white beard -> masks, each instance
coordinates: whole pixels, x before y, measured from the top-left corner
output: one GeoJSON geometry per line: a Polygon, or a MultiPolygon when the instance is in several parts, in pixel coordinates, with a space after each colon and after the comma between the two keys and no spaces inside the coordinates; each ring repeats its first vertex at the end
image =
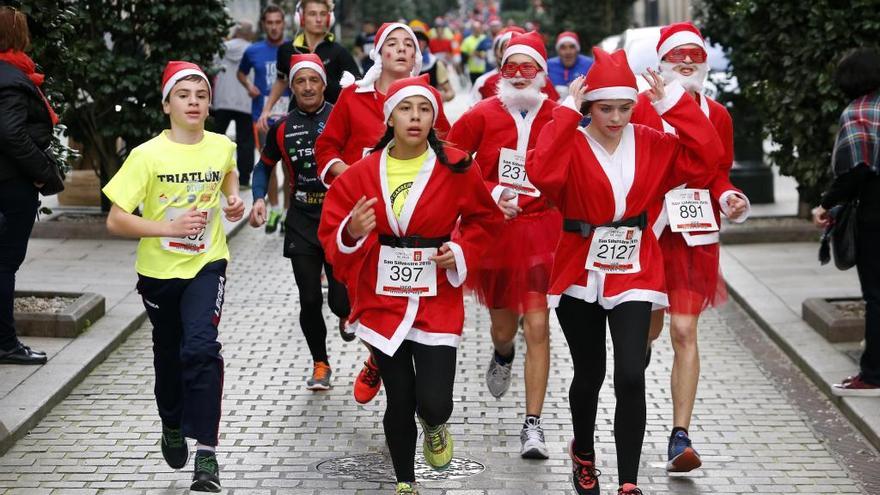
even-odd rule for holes
{"type": "Polygon", "coordinates": [[[693,64],[696,70],[689,76],[685,76],[674,70],[675,67],[682,64],[661,61],[659,66],[661,75],[667,84],[677,79],[681,83],[685,90],[699,93],[701,92],[708,73],[708,63],[693,64]]]}
{"type": "Polygon", "coordinates": [[[543,72],[539,72],[537,76],[531,80],[520,78],[514,78],[510,79],[500,78],[498,82],[498,94],[499,99],[506,108],[517,112],[530,111],[540,106],[543,102],[546,96],[541,90],[547,82],[543,72]],[[517,89],[513,84],[521,81],[525,81],[530,82],[530,85],[522,89],[517,89]]]}

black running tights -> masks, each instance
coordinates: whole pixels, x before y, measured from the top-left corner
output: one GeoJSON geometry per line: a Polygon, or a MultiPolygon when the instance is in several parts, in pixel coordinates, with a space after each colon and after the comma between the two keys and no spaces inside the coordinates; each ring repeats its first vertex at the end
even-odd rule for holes
{"type": "Polygon", "coordinates": [[[292,267],[300,298],[300,310],[299,321],[312,357],[315,362],[328,360],[326,344],[327,330],[322,311],[323,301],[321,282],[321,272],[323,266],[328,280],[328,302],[330,309],[337,317],[344,318],[348,316],[350,309],[345,287],[333,278],[331,266],[325,262],[322,256],[316,255],[303,255],[297,254],[291,258],[292,267]]]}
{"type": "Polygon", "coordinates": [[[393,356],[389,356],[374,347],[373,351],[387,395],[387,403],[383,422],[386,439],[398,482],[415,482],[414,465],[417,439],[416,412],[428,426],[436,426],[446,423],[451,415],[453,407],[453,391],[456,363],[456,348],[442,345],[431,346],[404,340],[393,356]]]}
{"type": "Polygon", "coordinates": [[[610,328],[614,352],[614,388],[617,401],[614,420],[614,431],[620,484],[629,483],[636,484],[646,422],[645,381],[644,366],[651,311],[651,303],[636,301],[621,303],[609,311],[596,304],[563,295],[556,312],[568,344],[574,367],[574,373],[569,392],[569,400],[575,439],[575,451],[581,453],[594,453],[594,437],[599,395],[606,374],[606,319],[610,328]]]}

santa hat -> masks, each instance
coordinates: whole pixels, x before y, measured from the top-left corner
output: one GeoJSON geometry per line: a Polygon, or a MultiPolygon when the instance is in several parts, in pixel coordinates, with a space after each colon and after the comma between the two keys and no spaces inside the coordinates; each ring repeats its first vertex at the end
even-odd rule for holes
{"type": "Polygon", "coordinates": [[[322,61],[318,55],[311,53],[306,54],[295,54],[290,57],[290,68],[288,81],[292,84],[296,72],[302,69],[311,69],[318,73],[326,86],[327,80],[327,75],[322,61]]]}
{"type": "Polygon", "coordinates": [[[441,96],[437,90],[430,85],[430,79],[428,73],[421,76],[407,78],[395,81],[389,87],[383,107],[384,116],[386,123],[390,118],[392,112],[397,105],[405,99],[411,96],[423,96],[430,102],[433,107],[434,111],[432,126],[436,123],[439,115],[443,113],[443,109],[440,103],[442,101],[441,96]]]}
{"type": "Polygon", "coordinates": [[[593,47],[594,62],[587,74],[585,83],[587,87],[586,100],[590,101],[610,99],[629,99],[636,102],[638,93],[636,78],[629,66],[625,52],[621,49],[610,54],[598,47],[593,47]]]}
{"type": "Polygon", "coordinates": [[[162,80],[162,101],[166,100],[172,89],[177,82],[186,77],[194,75],[198,76],[205,80],[208,86],[209,95],[210,97],[211,89],[209,79],[199,66],[193,63],[182,61],[169,61],[164,70],[162,80]]]}
{"type": "Polygon", "coordinates": [[[531,31],[523,34],[514,34],[511,39],[503,55],[502,62],[502,66],[509,57],[515,54],[523,54],[529,56],[534,59],[544,72],[548,71],[546,62],[547,54],[541,35],[534,31],[531,31]]]}
{"type": "Polygon", "coordinates": [[[555,44],[555,48],[558,52],[560,46],[563,44],[568,43],[574,44],[577,50],[580,51],[581,47],[578,34],[574,32],[569,31],[565,31],[558,34],[555,44]]]}
{"type": "Polygon", "coordinates": [[[375,34],[375,43],[369,54],[370,59],[374,61],[374,65],[369,69],[362,79],[356,83],[360,88],[371,86],[379,79],[382,69],[381,49],[389,34],[393,31],[399,29],[403,29],[412,39],[415,46],[415,62],[410,76],[416,76],[421,72],[422,56],[418,41],[413,31],[408,25],[397,22],[383,23],[375,34]]]}
{"type": "Polygon", "coordinates": [[[705,44],[701,32],[691,22],[679,22],[661,28],[660,37],[657,46],[657,51],[658,57],[662,60],[667,53],[676,47],[687,44],[695,44],[701,47],[705,51],[705,44]]]}
{"type": "Polygon", "coordinates": [[[502,44],[510,41],[510,40],[514,34],[525,34],[526,32],[524,29],[518,26],[510,26],[501,30],[496,36],[493,41],[493,50],[495,50],[502,44]]]}

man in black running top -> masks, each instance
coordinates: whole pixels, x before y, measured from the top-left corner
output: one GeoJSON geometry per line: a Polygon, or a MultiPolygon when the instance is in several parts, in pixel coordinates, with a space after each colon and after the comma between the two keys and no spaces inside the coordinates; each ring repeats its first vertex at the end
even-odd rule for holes
{"type": "Polygon", "coordinates": [[[355,337],[344,330],[344,323],[350,310],[345,287],[333,278],[331,266],[327,263],[317,233],[326,188],[318,176],[314,153],[314,141],[323,130],[333,105],[323,99],[327,76],[320,58],[312,53],[291,56],[289,78],[296,105],[287,116],[274,124],[267,134],[266,144],[254,169],[252,182],[254,202],[249,221],[254,228],[266,222],[266,206],[264,201],[270,177],[278,160],[283,162],[290,181],[291,201],[285,222],[284,256],[290,258],[300,298],[300,323],[314,362],[313,375],[306,381],[306,388],[313,390],[325,390],[330,388],[331,369],[329,365],[326,346],[327,331],[322,312],[321,272],[323,267],[328,283],[328,301],[331,311],[340,318],[340,331],[344,340],[349,341],[355,337]]]}

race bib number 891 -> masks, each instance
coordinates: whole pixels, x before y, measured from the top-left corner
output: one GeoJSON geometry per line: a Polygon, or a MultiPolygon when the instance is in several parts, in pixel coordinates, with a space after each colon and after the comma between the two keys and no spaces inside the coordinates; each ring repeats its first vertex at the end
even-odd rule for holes
{"type": "Polygon", "coordinates": [[[437,248],[396,248],[388,246],[381,246],[378,264],[378,271],[376,293],[382,295],[404,297],[413,296],[422,297],[437,296],[437,277],[436,264],[430,259],[437,254],[437,248]]]}
{"type": "Polygon", "coordinates": [[[668,192],[665,196],[665,205],[667,210],[670,229],[674,232],[710,232],[719,230],[715,217],[710,198],[709,191],[704,189],[675,189],[668,192]]]}

